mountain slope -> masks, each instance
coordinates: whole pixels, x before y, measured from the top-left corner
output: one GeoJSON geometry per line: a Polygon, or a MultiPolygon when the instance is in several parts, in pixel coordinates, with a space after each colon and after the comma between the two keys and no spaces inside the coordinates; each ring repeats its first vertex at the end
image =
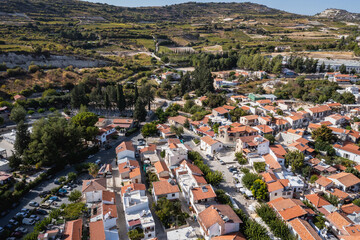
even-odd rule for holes
{"type": "Polygon", "coordinates": [[[11,13],[25,13],[34,20],[41,19],[45,17],[67,17],[90,16],[101,16],[109,20],[127,21],[189,21],[195,18],[206,18],[227,16],[235,14],[276,15],[280,14],[285,15],[292,15],[285,12],[267,7],[263,5],[246,2],[247,3],[198,3],[192,2],[160,7],[149,7],[133,8],[121,7],[75,0],[2,0],[3,3],[0,11],[11,13]]]}
{"type": "Polygon", "coordinates": [[[352,13],[345,10],[339,9],[327,9],[322,12],[315,15],[317,17],[325,18],[329,18],[334,20],[347,21],[360,21],[360,14],[358,13],[352,13]]]}

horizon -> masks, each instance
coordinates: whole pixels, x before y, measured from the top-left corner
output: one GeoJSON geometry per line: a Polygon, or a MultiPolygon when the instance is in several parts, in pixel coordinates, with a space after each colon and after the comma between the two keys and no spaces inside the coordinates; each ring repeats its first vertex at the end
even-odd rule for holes
{"type": "MultiPolygon", "coordinates": [[[[360,13],[360,3],[356,0],[338,1],[340,0],[307,0],[297,1],[275,0],[224,0],[220,1],[212,0],[199,0],[194,2],[202,3],[217,2],[222,2],[226,3],[233,2],[237,3],[246,2],[250,2],[265,5],[271,8],[274,8],[292,13],[307,15],[313,15],[321,12],[325,10],[325,9],[334,8],[346,10],[350,12],[356,13],[360,13]]],[[[160,6],[171,5],[189,2],[193,2],[195,1],[183,0],[139,0],[135,1],[123,0],[82,0],[95,3],[105,3],[111,5],[126,7],[141,7],[160,6]]]]}

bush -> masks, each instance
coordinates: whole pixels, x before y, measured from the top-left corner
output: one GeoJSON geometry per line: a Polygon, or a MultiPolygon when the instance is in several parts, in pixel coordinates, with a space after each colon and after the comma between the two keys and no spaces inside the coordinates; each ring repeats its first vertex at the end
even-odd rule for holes
{"type": "Polygon", "coordinates": [[[40,108],[40,110],[39,108],[37,112],[40,113],[44,113],[46,111],[42,108],[40,108]]]}
{"type": "Polygon", "coordinates": [[[265,171],[266,169],[266,163],[264,162],[255,162],[254,164],[254,168],[257,173],[260,173],[265,171]]]}
{"type": "Polygon", "coordinates": [[[28,70],[29,73],[34,73],[39,70],[42,69],[37,65],[29,65],[28,70]]]}
{"type": "Polygon", "coordinates": [[[162,150],[160,154],[161,158],[165,158],[165,155],[166,153],[164,149],[163,152],[162,150]]]}
{"type": "Polygon", "coordinates": [[[255,181],[258,179],[261,179],[261,176],[257,175],[259,174],[250,173],[251,172],[247,173],[243,176],[242,181],[245,187],[250,190],[250,189],[255,181]]]}
{"type": "Polygon", "coordinates": [[[310,179],[310,183],[316,183],[314,182],[318,180],[318,176],[316,175],[312,175],[310,179]]]}
{"type": "Polygon", "coordinates": [[[55,112],[56,110],[56,108],[54,107],[52,107],[48,109],[52,112],[55,112]]]}
{"type": "Polygon", "coordinates": [[[30,115],[31,115],[35,113],[35,111],[34,110],[30,110],[26,113],[30,115]]]}
{"type": "Polygon", "coordinates": [[[248,163],[247,159],[246,159],[241,152],[236,152],[235,155],[236,159],[240,165],[244,165],[248,163]]]}
{"type": "Polygon", "coordinates": [[[197,146],[200,142],[201,141],[197,138],[194,138],[193,141],[197,146]]]}

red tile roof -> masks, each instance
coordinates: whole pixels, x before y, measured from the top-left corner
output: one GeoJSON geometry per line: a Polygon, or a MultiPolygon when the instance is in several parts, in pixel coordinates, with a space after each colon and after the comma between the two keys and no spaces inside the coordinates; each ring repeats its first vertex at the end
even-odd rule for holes
{"type": "Polygon", "coordinates": [[[160,181],[154,182],[152,183],[153,187],[153,190],[155,195],[158,196],[175,193],[181,192],[180,191],[177,185],[173,185],[168,182],[169,181],[163,180],[165,181],[160,181]]]}
{"type": "Polygon", "coordinates": [[[121,194],[123,195],[127,190],[127,188],[129,192],[133,191],[142,190],[146,190],[146,188],[144,184],[136,183],[131,183],[131,184],[121,187],[121,194]]]}
{"type": "Polygon", "coordinates": [[[195,201],[208,199],[217,197],[211,185],[203,185],[205,186],[198,187],[191,189],[192,194],[195,201]]]}
{"type": "Polygon", "coordinates": [[[66,222],[64,232],[64,240],[81,240],[82,238],[82,219],[76,219],[78,220],[70,221],[66,222]]]}
{"type": "Polygon", "coordinates": [[[104,225],[102,220],[98,221],[92,222],[89,223],[90,239],[91,240],[106,240],[105,232],[104,229],[104,225]]]}
{"type": "Polygon", "coordinates": [[[300,239],[307,240],[322,240],[322,238],[317,234],[315,229],[306,221],[302,219],[298,218],[294,218],[296,219],[290,221],[289,223],[293,229],[299,236],[300,239]]]}
{"type": "Polygon", "coordinates": [[[131,141],[125,141],[123,142],[116,147],[116,153],[118,153],[126,150],[135,151],[134,147],[131,141]]]}

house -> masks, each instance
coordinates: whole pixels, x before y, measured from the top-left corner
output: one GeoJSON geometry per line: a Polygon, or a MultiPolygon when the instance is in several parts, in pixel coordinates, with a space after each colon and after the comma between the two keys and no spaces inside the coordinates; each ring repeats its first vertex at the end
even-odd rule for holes
{"type": "Polygon", "coordinates": [[[184,144],[178,143],[170,143],[168,148],[165,149],[165,161],[168,166],[178,165],[181,162],[188,159],[188,150],[184,144]]]}
{"type": "Polygon", "coordinates": [[[179,126],[185,126],[183,125],[187,122],[185,121],[189,121],[189,123],[190,123],[189,119],[183,116],[179,115],[174,117],[170,117],[169,116],[168,121],[170,125],[174,125],[178,127],[179,126]]]}
{"type": "Polygon", "coordinates": [[[344,142],[342,145],[338,144],[336,144],[333,146],[335,150],[337,156],[343,157],[353,161],[359,164],[360,164],[360,153],[359,146],[353,143],[349,142],[344,142]]]}
{"type": "MultiPolygon", "coordinates": [[[[233,233],[219,236],[213,237],[212,236],[211,240],[246,240],[246,238],[239,232],[235,233],[233,233]]],[[[185,238],[184,240],[186,240],[185,238]]]]}
{"type": "Polygon", "coordinates": [[[161,74],[161,79],[163,80],[167,80],[171,81],[174,80],[178,80],[180,79],[180,75],[177,73],[169,71],[166,72],[161,74]]]}
{"type": "Polygon", "coordinates": [[[340,207],[341,211],[347,215],[355,213],[357,214],[360,213],[360,207],[352,203],[344,205],[343,205],[340,207]]]}
{"type": "Polygon", "coordinates": [[[269,147],[269,153],[280,165],[284,167],[285,165],[285,156],[287,153],[287,152],[280,144],[276,144],[269,147]]]}
{"type": "Polygon", "coordinates": [[[204,137],[202,137],[200,143],[200,147],[204,152],[205,150],[206,154],[212,155],[219,151],[223,148],[223,144],[220,142],[211,138],[212,137],[206,136],[204,137]]]}
{"type": "Polygon", "coordinates": [[[117,133],[115,128],[111,126],[107,126],[107,127],[99,129],[99,133],[97,134],[96,139],[101,144],[105,144],[109,139],[109,137],[117,133]]]}
{"type": "Polygon", "coordinates": [[[297,114],[295,115],[289,116],[285,118],[290,124],[292,128],[299,128],[303,127],[304,118],[301,114],[297,114]]]}
{"type": "Polygon", "coordinates": [[[123,158],[128,157],[134,159],[135,159],[135,149],[131,141],[124,141],[116,147],[115,152],[116,150],[117,160],[119,160],[123,158]]]}
{"type": "Polygon", "coordinates": [[[171,127],[169,125],[163,124],[159,124],[158,123],[157,128],[159,132],[161,137],[164,138],[169,138],[176,137],[176,134],[175,133],[171,131],[171,127]]]}
{"type": "Polygon", "coordinates": [[[323,118],[327,116],[331,113],[331,108],[329,106],[325,105],[320,105],[322,106],[317,106],[312,108],[308,108],[306,111],[310,113],[311,117],[314,119],[318,119],[318,120],[323,118]]]}
{"type": "Polygon", "coordinates": [[[92,222],[89,223],[89,228],[90,240],[105,240],[107,239],[105,233],[104,225],[102,220],[98,221],[92,222]]]}
{"type": "Polygon", "coordinates": [[[305,207],[305,206],[300,200],[296,199],[286,198],[281,197],[276,199],[269,202],[268,203],[270,207],[274,208],[274,209],[281,218],[286,221],[290,221],[296,218],[304,216],[308,214],[315,214],[312,210],[305,207]]]}
{"type": "Polygon", "coordinates": [[[315,181],[315,183],[316,187],[322,191],[324,191],[331,188],[332,186],[333,188],[333,182],[329,179],[323,176],[320,177],[320,178],[315,181]]]}
{"type": "Polygon", "coordinates": [[[138,183],[132,183],[125,186],[121,187],[121,196],[123,197],[125,193],[129,193],[135,191],[139,191],[140,196],[145,196],[146,186],[144,184],[138,183]]]}
{"type": "Polygon", "coordinates": [[[118,217],[117,212],[117,208],[115,204],[109,204],[100,203],[96,204],[93,204],[90,209],[91,213],[90,222],[93,222],[102,221],[105,230],[117,228],[116,227],[116,222],[118,217]]]}
{"type": "Polygon", "coordinates": [[[11,181],[12,179],[12,175],[6,172],[2,171],[0,171],[0,185],[3,185],[11,181]]]}
{"type": "Polygon", "coordinates": [[[64,240],[81,240],[82,238],[82,230],[83,224],[82,219],[76,219],[78,220],[68,221],[65,224],[65,225],[63,237],[64,240]]]}
{"type": "Polygon", "coordinates": [[[112,119],[112,126],[115,128],[120,128],[120,132],[124,132],[129,130],[133,128],[135,125],[135,121],[133,119],[129,118],[114,118],[116,119],[112,119]]]}
{"type": "Polygon", "coordinates": [[[229,116],[229,111],[223,107],[219,107],[212,109],[212,115],[217,116],[227,117],[226,118],[229,116]]]}
{"type": "Polygon", "coordinates": [[[329,179],[333,181],[335,186],[336,186],[345,192],[349,190],[352,191],[358,191],[360,184],[360,179],[351,173],[342,172],[340,173],[328,176],[329,179]]]}
{"type": "Polygon", "coordinates": [[[61,229],[53,229],[45,231],[44,232],[39,234],[37,238],[39,240],[49,240],[56,239],[60,238],[62,234],[60,230],[61,229]]]}
{"type": "Polygon", "coordinates": [[[245,126],[238,123],[234,123],[228,126],[220,126],[219,129],[218,139],[222,142],[227,143],[234,143],[239,137],[256,135],[258,134],[258,130],[249,126],[245,126]]]}
{"type": "Polygon", "coordinates": [[[324,118],[325,121],[329,121],[332,125],[339,125],[344,124],[347,120],[348,122],[348,118],[339,114],[333,114],[324,118]]]}
{"type": "Polygon", "coordinates": [[[274,181],[270,181],[272,182],[267,183],[268,193],[269,191],[269,197],[270,201],[272,201],[279,198],[293,198],[293,191],[291,187],[289,185],[289,180],[285,179],[277,179],[274,181]]]}
{"type": "Polygon", "coordinates": [[[317,193],[315,194],[311,194],[305,195],[305,199],[320,212],[326,216],[330,214],[332,212],[329,212],[327,207],[333,207],[332,204],[327,201],[321,196],[317,193]]]}
{"type": "Polygon", "coordinates": [[[156,203],[159,199],[164,197],[165,198],[169,200],[172,200],[179,199],[179,195],[180,191],[177,185],[176,184],[172,184],[168,181],[167,180],[164,180],[155,182],[152,183],[153,187],[153,196],[156,203]]]}
{"type": "Polygon", "coordinates": [[[274,172],[280,172],[282,171],[282,167],[280,163],[269,153],[262,156],[262,157],[265,161],[267,168],[273,171],[274,172]]]}
{"type": "Polygon", "coordinates": [[[157,151],[156,152],[157,148],[157,145],[153,144],[149,144],[149,145],[139,150],[140,157],[142,161],[144,161],[147,155],[156,155],[157,151]]]}
{"type": "Polygon", "coordinates": [[[83,198],[85,198],[87,204],[88,203],[92,203],[102,201],[103,191],[106,191],[107,184],[106,183],[106,179],[104,178],[97,178],[99,179],[83,180],[82,189],[83,198]]]}
{"type": "Polygon", "coordinates": [[[350,219],[345,216],[345,214],[341,213],[335,211],[327,216],[326,218],[327,220],[330,224],[331,228],[338,236],[343,235],[349,235],[345,228],[350,226],[354,224],[353,223],[350,219]]]}
{"type": "Polygon", "coordinates": [[[189,202],[194,209],[197,214],[206,208],[206,204],[210,203],[215,200],[216,196],[216,194],[214,190],[210,184],[206,184],[208,185],[203,185],[198,187],[194,187],[190,189],[190,191],[189,202]]]}
{"type": "Polygon", "coordinates": [[[254,126],[258,124],[258,120],[259,116],[257,115],[246,115],[248,116],[244,116],[240,117],[239,122],[244,125],[249,126],[254,126]]]}
{"type": "Polygon", "coordinates": [[[22,101],[26,100],[26,97],[22,95],[16,94],[18,95],[16,95],[13,97],[15,102],[20,100],[20,101],[24,100],[22,101]]]}
{"type": "Polygon", "coordinates": [[[246,96],[242,95],[234,95],[229,98],[234,102],[247,102],[248,100],[248,98],[246,96]]]}
{"type": "Polygon", "coordinates": [[[252,154],[263,155],[269,153],[269,140],[261,136],[257,135],[253,136],[240,137],[236,142],[236,152],[243,152],[247,155],[254,155],[252,154]]]}
{"type": "Polygon", "coordinates": [[[300,218],[296,218],[288,222],[291,227],[291,229],[295,236],[300,240],[322,240],[322,238],[318,235],[316,231],[306,220],[300,218]]]}
{"type": "Polygon", "coordinates": [[[204,101],[208,99],[206,96],[201,96],[203,97],[200,97],[195,100],[195,104],[198,105],[203,106],[203,101],[204,101]]]}
{"type": "Polygon", "coordinates": [[[274,131],[270,126],[266,125],[258,125],[253,128],[256,129],[257,129],[259,134],[259,135],[264,136],[265,134],[269,134],[273,135],[274,133],[274,131]]]}
{"type": "Polygon", "coordinates": [[[158,179],[162,180],[163,179],[169,179],[170,175],[170,172],[165,162],[163,161],[156,161],[154,165],[158,179]]]}
{"type": "Polygon", "coordinates": [[[200,227],[200,231],[206,240],[210,240],[212,237],[224,235],[226,234],[239,232],[240,228],[241,220],[231,208],[230,206],[226,205],[212,205],[207,208],[198,215],[198,220],[200,227]]]}
{"type": "Polygon", "coordinates": [[[120,178],[121,178],[122,182],[133,183],[140,183],[141,181],[141,177],[139,163],[135,160],[128,160],[128,161],[121,163],[118,166],[120,178]]]}

